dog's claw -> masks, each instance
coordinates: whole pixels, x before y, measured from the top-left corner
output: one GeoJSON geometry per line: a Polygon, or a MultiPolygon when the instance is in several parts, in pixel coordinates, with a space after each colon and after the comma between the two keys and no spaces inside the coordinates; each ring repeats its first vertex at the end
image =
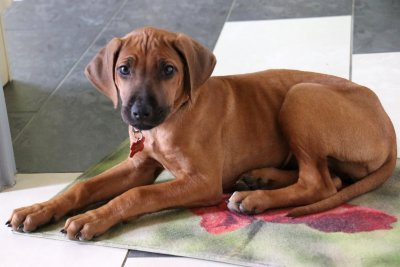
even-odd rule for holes
{"type": "Polygon", "coordinates": [[[245,208],[241,203],[239,206],[239,209],[242,214],[250,215],[254,215],[258,212],[257,211],[256,207],[255,207],[250,211],[245,208]]]}
{"type": "Polygon", "coordinates": [[[75,238],[78,240],[82,240],[80,239],[81,237],[81,232],[78,232],[75,236],[75,238]]]}
{"type": "Polygon", "coordinates": [[[23,232],[24,225],[22,224],[18,226],[17,231],[19,232],[23,232]]]}
{"type": "Polygon", "coordinates": [[[11,221],[9,219],[5,224],[6,226],[7,224],[7,226],[11,224],[11,221]]]}
{"type": "Polygon", "coordinates": [[[242,203],[240,202],[234,202],[228,201],[227,206],[230,211],[233,212],[240,214],[239,205],[242,203]]]}
{"type": "Polygon", "coordinates": [[[239,207],[240,212],[244,214],[250,215],[251,213],[251,212],[247,210],[247,209],[243,207],[244,206],[240,204],[239,207]]]}
{"type": "Polygon", "coordinates": [[[59,231],[63,234],[66,234],[68,232],[64,229],[62,229],[59,231]]]}

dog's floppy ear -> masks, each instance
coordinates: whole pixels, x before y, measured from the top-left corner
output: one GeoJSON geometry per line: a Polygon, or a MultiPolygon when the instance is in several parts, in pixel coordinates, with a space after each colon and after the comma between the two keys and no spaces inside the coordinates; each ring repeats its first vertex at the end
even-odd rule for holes
{"type": "Polygon", "coordinates": [[[115,109],[118,105],[118,89],[115,83],[115,66],[119,51],[121,47],[122,43],[121,39],[117,38],[113,38],[105,47],[101,49],[97,55],[92,59],[85,69],[85,75],[94,86],[105,95],[110,98],[113,103],[115,109]]]}
{"type": "Polygon", "coordinates": [[[175,47],[182,58],[183,62],[185,66],[185,79],[187,84],[185,84],[185,90],[188,90],[190,96],[190,92],[199,87],[210,77],[214,69],[216,62],[216,58],[210,50],[184,34],[178,34],[176,39],[174,43],[175,47]]]}

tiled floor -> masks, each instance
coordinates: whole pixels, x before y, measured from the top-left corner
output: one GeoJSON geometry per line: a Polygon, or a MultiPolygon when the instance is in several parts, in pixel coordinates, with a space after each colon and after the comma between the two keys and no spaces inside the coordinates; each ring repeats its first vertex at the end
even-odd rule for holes
{"type": "Polygon", "coordinates": [[[24,1],[6,13],[5,18],[6,34],[8,38],[11,65],[14,81],[4,89],[9,114],[18,171],[24,172],[42,172],[81,171],[102,158],[127,137],[127,128],[120,118],[119,111],[115,111],[108,100],[96,92],[83,75],[83,69],[93,56],[114,36],[121,36],[135,28],[147,25],[155,25],[176,31],[186,32],[211,48],[214,46],[232,4],[232,0],[207,0],[196,2],[188,0],[180,1],[178,5],[166,0],[148,1],[88,0],[80,1],[80,5],[71,5],[68,0],[62,1],[24,1]]]}
{"type": "Polygon", "coordinates": [[[361,72],[365,65],[351,65],[352,44],[358,59],[365,54],[373,53],[400,52],[400,5],[398,1],[354,0],[334,0],[325,1],[317,0],[286,1],[263,0],[207,0],[201,1],[181,0],[173,4],[167,0],[148,1],[144,0],[84,0],[78,5],[70,5],[68,1],[25,0],[14,5],[5,15],[5,24],[14,81],[4,88],[18,170],[22,172],[62,172],[81,171],[102,158],[127,136],[126,127],[120,118],[119,111],[114,110],[107,99],[96,92],[83,75],[83,69],[96,52],[114,36],[120,36],[137,27],[152,25],[186,33],[194,37],[210,48],[214,48],[218,58],[218,63],[215,74],[235,73],[272,68],[292,68],[319,71],[351,78],[352,66],[355,74],[361,72]]]}
{"type": "MultiPolygon", "coordinates": [[[[95,91],[83,75],[83,68],[100,48],[113,36],[120,36],[134,28],[146,25],[152,25],[187,33],[214,50],[218,60],[214,74],[232,74],[271,68],[292,68],[324,72],[352,79],[375,90],[395,125],[397,133],[400,133],[400,2],[391,0],[208,0],[198,1],[182,0],[178,1],[158,0],[83,0],[71,6],[70,1],[25,0],[14,4],[5,15],[6,32],[14,81],[5,88],[5,93],[17,164],[19,172],[80,172],[103,157],[127,137],[126,127],[108,100],[95,91]]],[[[125,262],[126,250],[94,247],[75,243],[34,239],[10,234],[7,228],[0,227],[1,242],[0,259],[5,259],[6,266],[40,266],[44,265],[55,266],[62,264],[72,266],[92,265],[103,266],[142,266],[171,265],[200,266],[203,262],[189,262],[181,258],[164,258],[150,259],[133,254],[125,262]],[[18,256],[18,251],[29,251],[29,257],[22,258],[18,256]]],[[[0,202],[10,204],[0,209],[0,217],[5,219],[12,208],[43,199],[55,194],[76,175],[44,176],[19,175],[17,187],[10,191],[0,193],[0,202]]]]}

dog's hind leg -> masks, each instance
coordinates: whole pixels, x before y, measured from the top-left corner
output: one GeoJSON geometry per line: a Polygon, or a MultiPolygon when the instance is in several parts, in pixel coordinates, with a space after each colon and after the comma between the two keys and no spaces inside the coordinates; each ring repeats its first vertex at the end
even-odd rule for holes
{"type": "Polygon", "coordinates": [[[304,84],[293,89],[289,92],[281,109],[279,120],[284,134],[286,136],[290,149],[297,161],[299,170],[298,179],[295,183],[282,188],[271,190],[262,190],[235,192],[229,200],[228,208],[234,211],[244,213],[260,213],[267,209],[291,207],[306,205],[317,202],[330,196],[337,192],[337,186],[340,187],[337,179],[332,179],[328,166],[326,147],[329,143],[326,139],[330,137],[332,130],[328,127],[332,124],[325,123],[330,117],[324,113],[315,110],[318,103],[318,108],[322,109],[327,105],[331,115],[333,113],[331,105],[322,101],[329,91],[324,88],[308,84],[304,84]],[[311,105],[318,94],[322,94],[322,100],[315,104],[311,105]]]}
{"type": "Polygon", "coordinates": [[[329,172],[326,160],[322,159],[318,161],[299,160],[299,173],[297,182],[282,188],[271,190],[262,190],[235,192],[229,200],[228,207],[232,211],[249,214],[260,213],[268,209],[298,206],[313,203],[332,195],[337,192],[336,187],[340,185],[335,177],[333,180],[329,172]]]}
{"type": "MultiPolygon", "coordinates": [[[[266,168],[256,169],[245,173],[240,176],[234,187],[234,191],[244,191],[264,189],[265,190],[269,190],[282,188],[293,184],[297,182],[299,173],[298,170],[284,170],[270,167],[272,168],[266,168]]],[[[331,179],[337,190],[341,189],[343,185],[341,179],[337,176],[331,173],[331,179]]]]}

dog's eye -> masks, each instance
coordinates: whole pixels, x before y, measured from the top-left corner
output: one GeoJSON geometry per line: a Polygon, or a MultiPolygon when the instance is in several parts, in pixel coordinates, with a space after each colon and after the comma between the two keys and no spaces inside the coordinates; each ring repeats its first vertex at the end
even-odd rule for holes
{"type": "Polygon", "coordinates": [[[172,76],[175,72],[175,70],[174,66],[167,64],[169,65],[164,66],[163,71],[164,75],[168,77],[172,76]]]}
{"type": "Polygon", "coordinates": [[[118,72],[123,76],[128,76],[130,74],[130,70],[129,66],[125,65],[121,65],[123,66],[118,67],[118,72]]]}

